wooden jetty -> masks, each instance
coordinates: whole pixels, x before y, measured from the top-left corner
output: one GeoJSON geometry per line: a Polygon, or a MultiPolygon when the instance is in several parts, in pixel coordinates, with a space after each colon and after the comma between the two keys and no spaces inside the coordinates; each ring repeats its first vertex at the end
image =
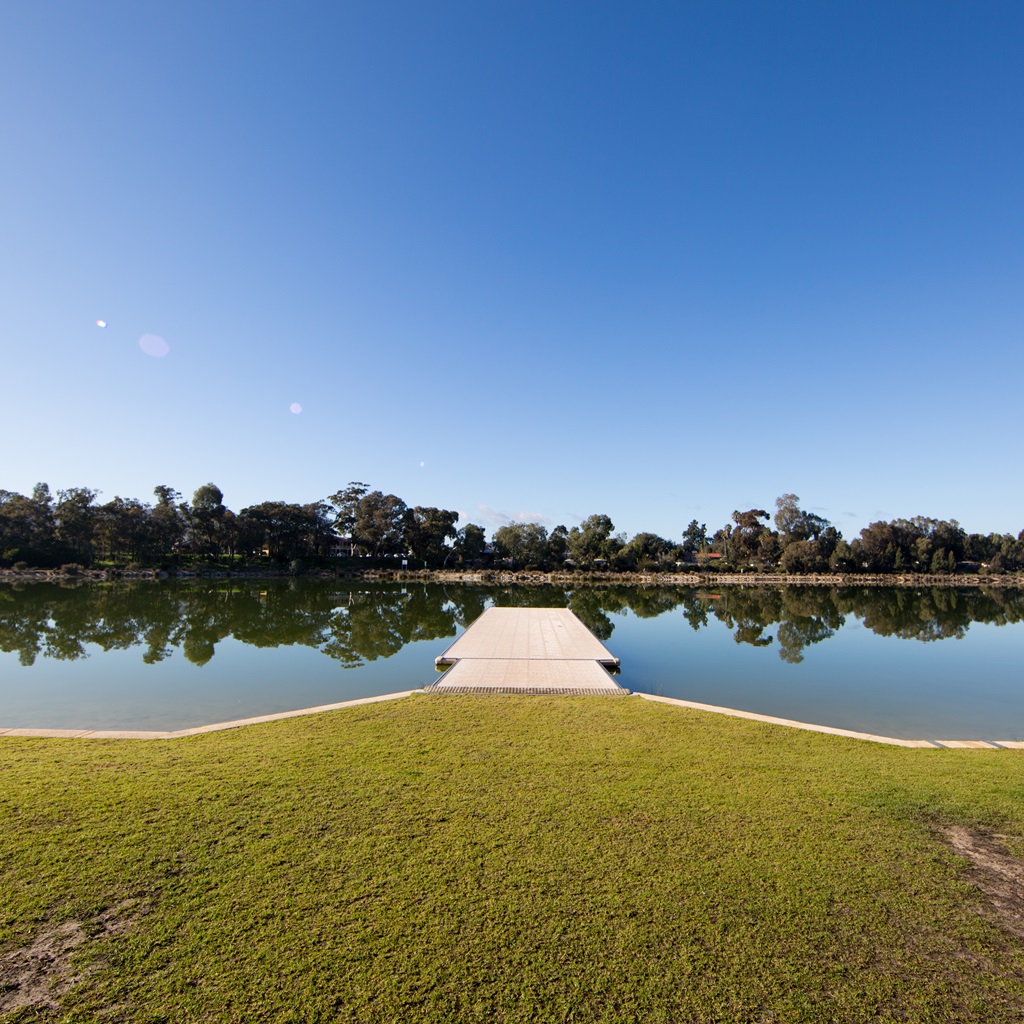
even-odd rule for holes
{"type": "Polygon", "coordinates": [[[489,608],[436,661],[437,667],[448,667],[441,679],[426,689],[436,693],[547,693],[624,695],[629,692],[617,684],[607,669],[620,663],[571,611],[563,608],[489,608]]]}

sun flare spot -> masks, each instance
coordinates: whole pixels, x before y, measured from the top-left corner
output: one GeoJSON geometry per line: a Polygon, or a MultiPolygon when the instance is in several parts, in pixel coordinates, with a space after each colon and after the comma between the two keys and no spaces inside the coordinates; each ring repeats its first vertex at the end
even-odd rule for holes
{"type": "Polygon", "coordinates": [[[141,350],[146,354],[154,358],[163,358],[169,353],[169,346],[163,338],[154,334],[145,334],[139,338],[138,344],[141,350]]]}
{"type": "Polygon", "coordinates": [[[302,405],[297,402],[292,402],[289,407],[289,411],[294,415],[298,415],[302,413],[303,409],[302,405]]]}
{"type": "Polygon", "coordinates": [[[96,326],[102,328],[107,328],[107,322],[101,319],[97,319],[95,322],[96,326]]]}

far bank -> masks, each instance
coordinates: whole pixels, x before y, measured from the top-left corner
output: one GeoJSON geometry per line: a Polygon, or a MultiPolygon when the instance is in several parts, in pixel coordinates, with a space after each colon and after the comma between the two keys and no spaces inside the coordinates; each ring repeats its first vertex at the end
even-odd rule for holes
{"type": "Polygon", "coordinates": [[[512,584],[574,586],[657,586],[690,587],[771,586],[879,587],[1024,588],[1024,573],[1012,572],[995,574],[969,573],[942,574],[920,573],[846,573],[790,574],[779,572],[698,570],[687,572],[550,571],[502,569],[393,569],[376,566],[363,568],[349,564],[302,567],[213,564],[168,568],[144,567],[123,568],[117,567],[85,568],[81,567],[0,569],[0,580],[7,582],[27,581],[80,582],[122,579],[215,579],[228,578],[251,579],[310,578],[402,582],[508,585],[512,584]]]}

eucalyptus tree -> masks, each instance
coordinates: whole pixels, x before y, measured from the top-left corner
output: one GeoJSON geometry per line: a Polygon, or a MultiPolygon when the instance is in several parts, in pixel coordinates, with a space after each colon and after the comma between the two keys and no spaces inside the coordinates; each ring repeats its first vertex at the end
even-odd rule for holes
{"type": "Polygon", "coordinates": [[[999,550],[1001,538],[996,534],[985,535],[977,533],[971,533],[965,537],[964,556],[966,560],[983,563],[989,561],[999,550]]]}
{"type": "Polygon", "coordinates": [[[57,542],[53,504],[47,484],[37,484],[31,497],[7,490],[0,490],[0,564],[11,564],[21,561],[34,565],[50,566],[71,560],[72,553],[57,542]]]}
{"type": "Polygon", "coordinates": [[[800,508],[798,495],[787,493],[776,499],[776,513],[774,519],[777,529],[775,558],[787,573],[802,573],[825,572],[829,567],[829,560],[842,537],[840,532],[824,517],[800,508]]]}
{"type": "Polygon", "coordinates": [[[851,545],[855,558],[870,572],[951,572],[964,557],[965,553],[978,550],[979,544],[967,535],[956,520],[937,520],[921,516],[908,519],[896,519],[890,522],[875,522],[862,530],[860,535],[851,545]]]}
{"type": "Polygon", "coordinates": [[[828,557],[816,540],[792,540],[781,552],[780,563],[785,572],[793,574],[802,574],[826,572],[829,567],[828,557]]]}
{"type": "Polygon", "coordinates": [[[184,541],[188,525],[185,513],[187,506],[181,503],[181,493],[167,485],[157,485],[153,492],[157,500],[150,513],[154,547],[163,559],[174,555],[184,541]]]}
{"type": "Polygon", "coordinates": [[[463,566],[480,561],[486,552],[486,536],[484,528],[474,523],[468,523],[458,531],[453,546],[453,550],[458,563],[463,566]]]}
{"type": "Polygon", "coordinates": [[[496,551],[502,556],[511,559],[516,566],[542,567],[546,564],[547,554],[547,531],[544,526],[534,523],[511,522],[497,529],[492,538],[496,551]]]}
{"type": "Polygon", "coordinates": [[[69,547],[73,552],[77,561],[83,564],[89,564],[93,557],[93,544],[98,518],[95,500],[100,491],[84,487],[77,487],[59,490],[54,510],[57,538],[69,547]]]}
{"type": "Polygon", "coordinates": [[[682,545],[684,552],[691,555],[707,550],[708,542],[707,524],[698,524],[697,519],[692,519],[683,534],[682,545]]]}
{"type": "Polygon", "coordinates": [[[732,517],[734,525],[728,538],[727,559],[734,564],[752,562],[757,560],[762,537],[769,532],[768,527],[761,521],[770,519],[768,512],[762,509],[752,509],[745,511],[734,510],[732,517]]]}
{"type": "Polygon", "coordinates": [[[601,514],[594,514],[583,520],[579,527],[572,527],[568,532],[567,541],[568,551],[573,562],[582,567],[592,566],[599,559],[610,560],[622,546],[622,541],[613,536],[614,524],[609,516],[601,514]]]}
{"type": "Polygon", "coordinates": [[[855,561],[867,571],[871,573],[886,573],[892,571],[895,565],[897,550],[901,548],[902,539],[892,524],[877,520],[861,530],[860,535],[851,542],[851,547],[855,561]]]}
{"type": "Polygon", "coordinates": [[[629,570],[637,568],[642,569],[650,569],[668,561],[674,546],[672,542],[651,532],[642,532],[637,534],[615,554],[615,564],[617,568],[629,570]]]}
{"type": "Polygon", "coordinates": [[[194,493],[191,507],[186,507],[190,545],[195,553],[212,556],[220,553],[227,545],[229,528],[228,511],[223,503],[223,491],[213,483],[209,483],[197,489],[194,493]]]}
{"type": "Polygon", "coordinates": [[[406,510],[404,520],[404,538],[407,549],[413,557],[433,565],[440,565],[452,550],[446,542],[456,539],[459,516],[458,512],[431,507],[417,506],[406,510]]]}
{"type": "MultiPolygon", "coordinates": [[[[777,510],[774,519],[779,535],[780,543],[783,548],[796,541],[816,541],[823,537],[830,528],[834,530],[828,520],[812,512],[799,508],[799,499],[797,495],[789,493],[781,496],[775,502],[777,510]]],[[[832,552],[825,551],[826,557],[832,552]]]]}
{"type": "Polygon", "coordinates": [[[337,537],[333,526],[331,506],[322,500],[302,505],[301,509],[305,516],[306,530],[304,537],[307,551],[312,556],[325,556],[329,554],[332,541],[337,537]]]}
{"type": "Polygon", "coordinates": [[[378,490],[365,493],[355,505],[352,535],[356,542],[367,551],[376,556],[401,553],[405,550],[405,514],[408,508],[403,500],[392,494],[384,494],[378,490]]]}
{"type": "Polygon", "coordinates": [[[369,485],[358,481],[352,481],[344,488],[327,497],[327,502],[334,510],[334,527],[339,535],[347,537],[354,537],[358,506],[362,498],[369,493],[369,485]]]}
{"type": "Polygon", "coordinates": [[[45,550],[48,546],[52,546],[56,540],[56,530],[54,506],[54,500],[48,484],[44,482],[36,482],[30,500],[33,513],[32,520],[32,541],[33,545],[45,550]]]}
{"type": "Polygon", "coordinates": [[[831,571],[841,573],[850,573],[857,572],[861,568],[849,543],[844,540],[840,539],[829,558],[829,567],[831,571]]]}
{"type": "Polygon", "coordinates": [[[563,525],[559,524],[549,533],[547,541],[547,561],[551,568],[559,568],[563,567],[568,557],[568,529],[563,525]]]}
{"type": "Polygon", "coordinates": [[[112,559],[123,558],[135,561],[152,550],[152,530],[151,508],[136,499],[127,499],[116,496],[112,500],[98,507],[96,517],[96,536],[106,557],[112,559]]]}
{"type": "Polygon", "coordinates": [[[282,562],[300,558],[310,553],[307,540],[310,528],[309,516],[302,506],[278,501],[267,501],[242,509],[237,516],[239,537],[243,541],[246,550],[265,550],[271,559],[282,562]]]}

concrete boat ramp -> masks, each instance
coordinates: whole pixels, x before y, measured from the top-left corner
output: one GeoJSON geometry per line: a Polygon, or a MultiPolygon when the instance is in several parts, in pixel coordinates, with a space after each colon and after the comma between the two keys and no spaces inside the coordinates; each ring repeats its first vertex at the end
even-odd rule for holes
{"type": "Polygon", "coordinates": [[[629,692],[617,684],[608,670],[620,663],[571,611],[561,608],[491,608],[483,613],[436,661],[437,668],[448,668],[441,680],[425,689],[435,693],[500,693],[624,695],[629,692]]]}

